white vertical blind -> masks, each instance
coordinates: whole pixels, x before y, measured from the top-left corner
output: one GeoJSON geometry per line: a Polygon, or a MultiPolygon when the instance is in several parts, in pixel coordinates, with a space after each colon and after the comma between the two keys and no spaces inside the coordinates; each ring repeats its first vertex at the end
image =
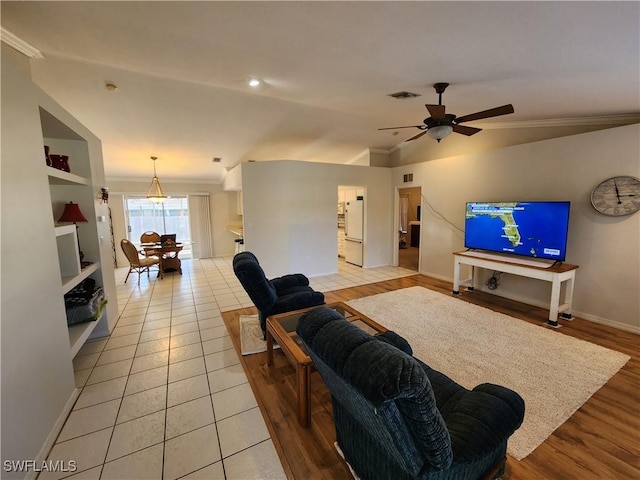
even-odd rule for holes
{"type": "Polygon", "coordinates": [[[193,258],[211,258],[213,255],[212,251],[210,210],[209,203],[209,195],[188,195],[189,207],[192,246],[192,252],[193,258]]]}

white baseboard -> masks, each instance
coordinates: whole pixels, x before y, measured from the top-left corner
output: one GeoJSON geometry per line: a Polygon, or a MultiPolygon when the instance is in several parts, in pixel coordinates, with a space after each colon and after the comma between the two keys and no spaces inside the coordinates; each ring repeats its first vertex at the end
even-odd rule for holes
{"type": "MultiPolygon", "coordinates": [[[[573,315],[582,319],[607,326],[640,335],[640,325],[632,325],[582,312],[573,309],[572,312],[573,315]]],[[[549,306],[548,302],[518,295],[509,293],[504,294],[504,291],[499,295],[483,286],[479,286],[474,289],[530,305],[536,306],[548,310],[549,306]]],[[[452,278],[431,273],[425,274],[426,275],[440,280],[452,282],[452,278]]]]}
{"type": "Polygon", "coordinates": [[[581,312],[574,310],[573,313],[576,316],[582,319],[596,323],[608,326],[633,333],[640,336],[640,325],[631,325],[613,320],[595,316],[587,313],[581,312]]]}
{"type": "MultiPolygon", "coordinates": [[[[640,335],[640,326],[631,325],[624,323],[582,312],[572,309],[572,315],[580,318],[581,319],[608,326],[640,335]]],[[[500,296],[523,303],[539,307],[548,310],[549,308],[549,304],[543,301],[539,300],[512,294],[503,294],[497,296],[500,296]]],[[[487,293],[496,294],[496,293],[484,287],[476,288],[476,289],[487,293]]]]}
{"type": "MultiPolygon", "coordinates": [[[[66,403],[40,450],[35,460],[37,464],[41,464],[46,460],[68,417],[80,394],[81,390],[77,388],[75,388],[66,403]]],[[[34,480],[38,477],[38,472],[31,469],[25,477],[25,480],[34,480]]]]}

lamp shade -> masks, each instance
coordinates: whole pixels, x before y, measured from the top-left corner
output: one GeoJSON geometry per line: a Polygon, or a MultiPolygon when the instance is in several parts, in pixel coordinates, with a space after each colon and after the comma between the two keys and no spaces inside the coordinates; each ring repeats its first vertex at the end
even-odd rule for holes
{"type": "Polygon", "coordinates": [[[156,172],[155,162],[157,159],[157,157],[153,156],[149,158],[151,158],[154,163],[154,175],[149,189],[147,194],[147,198],[153,202],[158,203],[162,202],[168,198],[164,193],[159,182],[156,172]]]}
{"type": "Polygon", "coordinates": [[[160,202],[164,201],[167,197],[162,190],[157,176],[154,175],[153,179],[147,194],[147,198],[153,202],[160,202]]]}
{"type": "Polygon", "coordinates": [[[72,202],[65,204],[64,210],[57,223],[87,223],[88,221],[84,216],[80,210],[79,205],[72,202]]]}
{"type": "Polygon", "coordinates": [[[429,137],[437,140],[438,142],[452,133],[453,129],[452,125],[438,125],[428,129],[427,133],[429,137]]]}

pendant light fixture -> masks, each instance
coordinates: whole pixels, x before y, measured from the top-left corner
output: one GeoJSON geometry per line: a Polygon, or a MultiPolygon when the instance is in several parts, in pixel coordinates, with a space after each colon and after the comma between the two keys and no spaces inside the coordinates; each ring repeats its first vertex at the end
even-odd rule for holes
{"type": "Polygon", "coordinates": [[[153,202],[158,203],[162,202],[168,198],[164,193],[162,189],[157,176],[155,162],[158,157],[152,156],[150,157],[154,163],[154,175],[149,189],[147,194],[147,198],[153,202]]]}

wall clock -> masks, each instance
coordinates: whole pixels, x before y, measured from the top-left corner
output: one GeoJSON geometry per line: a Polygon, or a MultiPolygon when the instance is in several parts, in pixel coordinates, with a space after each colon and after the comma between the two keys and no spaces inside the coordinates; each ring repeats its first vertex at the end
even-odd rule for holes
{"type": "Polygon", "coordinates": [[[601,213],[610,216],[622,216],[632,214],[640,210],[640,179],[630,176],[616,176],[603,181],[592,190],[591,197],[591,202],[595,209],[601,213]]]}

